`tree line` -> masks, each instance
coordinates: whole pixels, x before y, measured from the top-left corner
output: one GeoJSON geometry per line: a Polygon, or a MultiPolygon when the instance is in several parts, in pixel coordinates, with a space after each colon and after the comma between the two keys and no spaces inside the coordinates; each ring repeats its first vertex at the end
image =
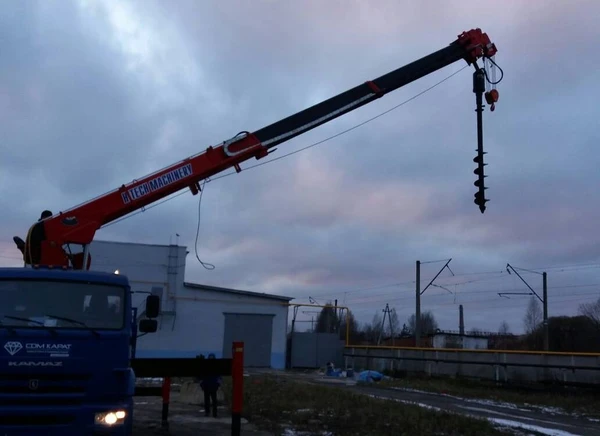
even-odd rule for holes
{"type": "MultiPolygon", "coordinates": [[[[349,340],[351,344],[369,344],[374,345],[387,341],[392,337],[401,339],[415,336],[416,317],[414,313],[402,323],[394,307],[387,312],[377,310],[370,322],[359,323],[349,309],[337,310],[331,303],[327,303],[318,314],[311,330],[322,333],[338,333],[342,340],[346,340],[346,325],[349,324],[349,340]]],[[[549,351],[582,352],[600,352],[600,298],[594,302],[581,304],[578,308],[578,314],[574,316],[553,316],[548,318],[549,338],[549,351]]],[[[488,349],[542,350],[544,329],[543,322],[543,314],[540,302],[534,297],[530,298],[523,320],[523,334],[513,334],[507,321],[503,321],[496,332],[486,333],[474,327],[464,333],[488,337],[488,349]]],[[[420,328],[422,336],[428,336],[439,330],[438,323],[432,311],[422,311],[421,316],[420,328]]]]}
{"type": "MultiPolygon", "coordinates": [[[[414,336],[417,315],[413,314],[401,324],[395,308],[391,308],[387,314],[377,310],[370,322],[359,323],[350,309],[338,310],[331,303],[327,303],[321,310],[313,324],[312,331],[320,333],[339,333],[341,339],[346,339],[347,324],[350,343],[356,344],[363,343],[376,344],[380,341],[392,337],[407,337],[414,336]]],[[[439,327],[434,315],[431,311],[423,311],[420,318],[420,326],[422,335],[434,333],[439,327]]]]}
{"type": "MultiPolygon", "coordinates": [[[[600,352],[600,297],[598,301],[580,304],[578,308],[578,314],[574,316],[548,316],[549,344],[549,351],[578,352],[600,352]]],[[[543,314],[540,301],[531,296],[524,318],[525,334],[519,337],[514,343],[514,347],[519,349],[542,350],[544,333],[543,314]]]]}

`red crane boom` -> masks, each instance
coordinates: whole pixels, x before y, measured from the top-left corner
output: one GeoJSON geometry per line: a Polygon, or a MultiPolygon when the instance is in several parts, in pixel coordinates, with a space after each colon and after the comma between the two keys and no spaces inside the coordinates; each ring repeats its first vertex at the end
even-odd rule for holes
{"type": "MultiPolygon", "coordinates": [[[[459,35],[457,39],[446,47],[373,80],[364,83],[304,110],[252,133],[244,131],[216,146],[210,146],[204,151],[79,205],[55,215],[48,211],[30,229],[25,242],[16,236],[14,239],[24,258],[26,265],[43,265],[79,269],[90,268],[89,246],[99,228],[134,211],[138,210],[182,189],[189,188],[195,196],[200,190],[199,182],[232,167],[241,172],[240,164],[252,158],[263,159],[273,147],[369,103],[403,86],[460,60],[474,66],[480,80],[486,72],[476,64],[478,59],[492,59],[497,51],[496,47],[481,29],[473,29],[459,35]],[[71,243],[83,246],[83,251],[75,254],[71,253],[71,243]]],[[[481,166],[480,183],[474,182],[480,191],[475,200],[483,213],[486,200],[483,195],[483,166],[481,166]]],[[[481,97],[483,92],[480,81],[475,81],[473,91],[477,93],[478,110],[482,111],[481,97]]],[[[478,138],[481,154],[473,161],[483,163],[480,113],[478,113],[478,138]]],[[[499,99],[496,89],[485,94],[486,101],[492,105],[499,99]]]]}

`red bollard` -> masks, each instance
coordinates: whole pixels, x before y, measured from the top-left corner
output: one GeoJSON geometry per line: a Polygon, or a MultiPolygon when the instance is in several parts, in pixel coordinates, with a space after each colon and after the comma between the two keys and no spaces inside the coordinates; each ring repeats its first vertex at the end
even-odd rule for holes
{"type": "Polygon", "coordinates": [[[232,432],[232,436],[240,436],[241,430],[241,416],[243,405],[243,366],[244,346],[244,342],[233,342],[232,355],[232,432]]]}
{"type": "Polygon", "coordinates": [[[168,413],[170,400],[171,384],[171,378],[166,376],[163,380],[162,389],[162,426],[168,426],[168,413]]]}

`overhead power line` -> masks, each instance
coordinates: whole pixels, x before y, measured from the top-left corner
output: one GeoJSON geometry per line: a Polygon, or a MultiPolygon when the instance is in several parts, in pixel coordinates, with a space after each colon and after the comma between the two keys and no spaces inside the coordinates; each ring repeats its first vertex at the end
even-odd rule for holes
{"type": "MultiPolygon", "coordinates": [[[[455,302],[448,302],[428,304],[428,309],[431,309],[462,305],[474,306],[482,312],[490,311],[491,312],[496,312],[500,309],[505,308],[523,308],[523,300],[515,299],[506,300],[498,297],[498,301],[491,305],[489,299],[463,300],[455,302]]],[[[574,302],[582,302],[590,300],[597,300],[599,295],[595,292],[582,292],[580,293],[573,293],[566,295],[562,295],[558,297],[553,297],[553,301],[549,302],[552,307],[563,303],[574,302]]],[[[357,308],[352,308],[349,304],[350,310],[354,313],[376,310],[382,303],[381,299],[380,301],[364,302],[357,308]]],[[[395,310],[404,312],[411,309],[409,306],[403,305],[395,310]]],[[[392,303],[397,300],[384,300],[389,302],[390,306],[394,307],[392,303]]]]}
{"type": "MultiPolygon", "coordinates": [[[[371,303],[378,304],[388,301],[393,302],[407,301],[415,298],[412,295],[403,297],[389,298],[389,294],[381,295],[366,296],[348,300],[346,305],[371,303]],[[379,298],[369,298],[371,297],[381,297],[379,298]]],[[[480,290],[456,292],[456,297],[460,298],[461,296],[470,295],[486,295],[487,302],[499,300],[498,293],[512,293],[527,292],[527,289],[515,289],[509,290],[505,289],[501,290],[480,290]]],[[[585,284],[581,285],[548,286],[548,289],[575,289],[592,287],[596,288],[600,287],[600,284],[585,284]]],[[[448,297],[448,292],[441,292],[438,294],[429,294],[428,298],[448,297]]],[[[589,292],[579,293],[576,295],[593,294],[600,296],[600,292],[595,290],[589,292]]],[[[567,294],[553,294],[553,298],[563,296],[574,295],[571,291],[567,294]]],[[[464,302],[469,300],[460,300],[464,302]]],[[[411,292],[414,290],[406,290],[411,292]]]]}

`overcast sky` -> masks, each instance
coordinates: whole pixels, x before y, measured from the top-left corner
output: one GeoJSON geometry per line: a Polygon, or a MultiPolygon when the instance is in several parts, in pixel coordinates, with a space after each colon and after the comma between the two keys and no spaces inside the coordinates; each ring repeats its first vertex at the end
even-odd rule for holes
{"type": "MultiPolygon", "coordinates": [[[[256,130],[358,84],[381,75],[446,46],[462,31],[480,26],[498,46],[497,61],[505,72],[495,113],[486,109],[484,122],[489,208],[483,216],[473,202],[476,131],[471,69],[465,69],[431,91],[368,124],[325,143],[276,162],[207,183],[202,202],[198,255],[217,267],[206,271],[193,254],[199,199],[188,193],[97,232],[96,239],[165,244],[179,232],[179,243],[188,246],[187,281],[293,296],[302,303],[312,296],[319,304],[335,298],[348,305],[360,321],[368,321],[389,302],[404,322],[414,311],[415,261],[451,259],[450,267],[434,282],[449,289],[430,287],[423,296],[422,310],[432,310],[443,329],[458,329],[458,303],[464,304],[466,329],[496,330],[504,319],[515,332],[522,330],[527,297],[500,298],[498,292],[526,292],[525,284],[505,270],[507,262],[516,267],[548,271],[550,315],[575,314],[580,303],[594,301],[600,294],[600,253],[596,230],[600,218],[598,106],[600,59],[597,55],[599,3],[595,1],[486,2],[458,0],[421,5],[399,1],[141,1],[18,1],[5,3],[0,11],[0,128],[0,206],[4,214],[0,231],[0,262],[5,266],[20,264],[11,236],[24,234],[45,208],[58,212],[216,144],[244,130],[256,130]]],[[[351,127],[410,98],[467,65],[459,61],[362,108],[279,146],[273,157],[293,151],[351,127]]],[[[422,289],[444,264],[439,262],[422,265],[422,289]]],[[[522,276],[541,294],[542,276],[528,273],[522,276]]]]}

